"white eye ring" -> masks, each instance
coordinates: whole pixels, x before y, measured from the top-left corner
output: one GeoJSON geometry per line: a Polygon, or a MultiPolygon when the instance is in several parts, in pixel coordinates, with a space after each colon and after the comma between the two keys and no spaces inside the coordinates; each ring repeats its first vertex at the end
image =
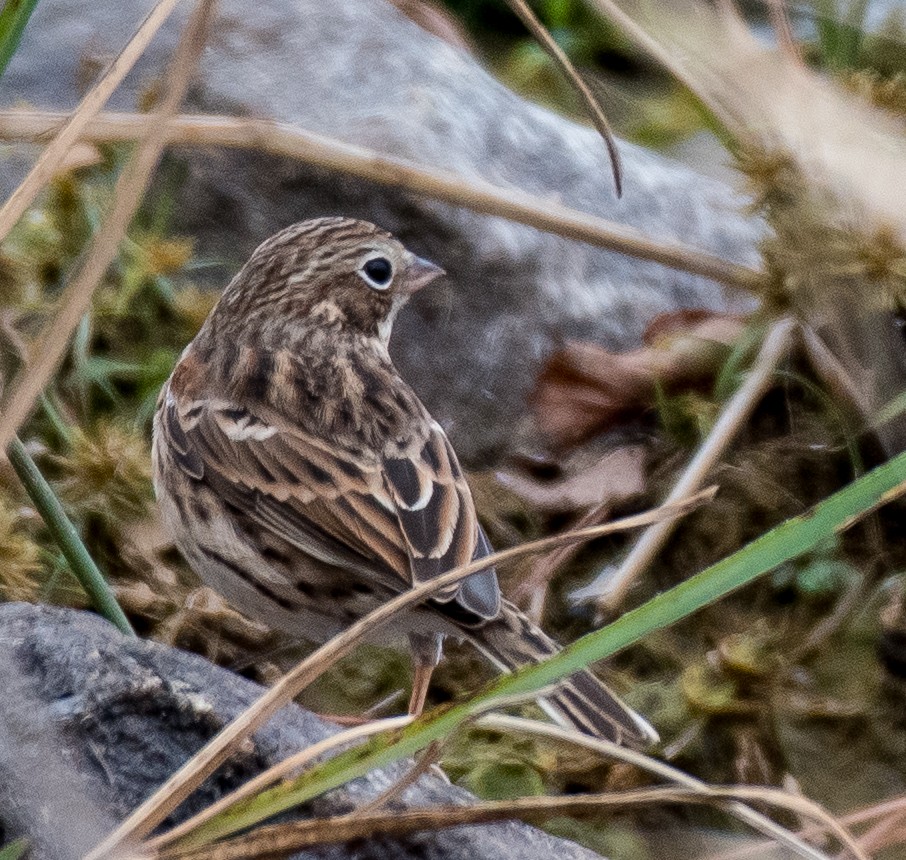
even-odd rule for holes
{"type": "Polygon", "coordinates": [[[374,289],[381,291],[388,289],[393,280],[394,272],[392,263],[388,258],[382,255],[377,255],[366,260],[357,272],[367,284],[374,289]]]}

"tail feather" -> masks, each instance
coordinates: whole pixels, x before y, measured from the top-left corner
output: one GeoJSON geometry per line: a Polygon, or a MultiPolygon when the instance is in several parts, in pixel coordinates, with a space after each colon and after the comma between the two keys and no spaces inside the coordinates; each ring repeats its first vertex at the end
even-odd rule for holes
{"type": "MultiPolygon", "coordinates": [[[[566,679],[538,702],[552,718],[585,734],[633,747],[645,747],[659,740],[656,731],[639,715],[625,704],[590,671],[582,670],[566,679]]],[[[475,645],[483,654],[503,671],[512,671],[553,656],[562,649],[512,604],[504,602],[499,616],[470,633],[475,645]]]]}

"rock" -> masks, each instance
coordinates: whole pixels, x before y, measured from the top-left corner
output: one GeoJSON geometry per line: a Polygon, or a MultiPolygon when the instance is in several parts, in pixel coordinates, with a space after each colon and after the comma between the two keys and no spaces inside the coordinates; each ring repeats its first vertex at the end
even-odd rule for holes
{"type": "MultiPolygon", "coordinates": [[[[764,226],[740,213],[741,200],[728,186],[632,145],[620,144],[625,166],[624,197],[616,200],[605,149],[596,132],[518,97],[490,76],[472,56],[425,32],[385,0],[352,0],[338,5],[311,0],[262,0],[251,16],[242,0],[222,0],[187,109],[271,118],[390,154],[512,187],[635,227],[654,238],[680,241],[738,262],[757,263],[755,247],[764,226]]],[[[527,411],[527,395],[543,358],[567,337],[593,338],[610,348],[632,347],[653,315],[678,308],[737,309],[751,301],[727,295],[715,282],[559,238],[527,227],[263,154],[179,150],[178,219],[180,228],[198,238],[199,256],[224,260],[216,279],[222,285],[260,241],[286,224],[321,213],[365,217],[398,234],[411,248],[443,265],[450,278],[419,296],[399,321],[392,349],[402,372],[448,430],[463,459],[472,466],[498,459],[510,451],[527,411]]],[[[121,46],[147,9],[147,0],[87,4],[73,0],[44,0],[38,7],[4,79],[4,100],[51,108],[74,106],[84,73],[121,46]]],[[[157,81],[174,45],[187,9],[180,7],[112,101],[113,107],[128,108],[157,81]]]]}
{"type": "MultiPolygon", "coordinates": [[[[81,856],[230,720],[261,694],[262,688],[199,657],[152,642],[126,638],[99,617],[87,612],[22,604],[0,604],[0,680],[5,694],[0,719],[0,841],[25,834],[32,842],[36,859],[64,860],[81,856]]],[[[550,860],[595,860],[596,854],[517,821],[423,833],[401,840],[380,839],[349,846],[332,846],[297,855],[322,858],[483,860],[550,860]]],[[[177,811],[170,823],[183,819],[267,766],[337,731],[336,727],[294,705],[283,709],[253,737],[255,742],[228,763],[177,811]]],[[[402,765],[372,774],[311,803],[312,814],[321,816],[346,812],[381,793],[409,766],[402,765]]],[[[468,793],[429,774],[403,793],[403,806],[466,802],[472,797],[468,793]]]]}

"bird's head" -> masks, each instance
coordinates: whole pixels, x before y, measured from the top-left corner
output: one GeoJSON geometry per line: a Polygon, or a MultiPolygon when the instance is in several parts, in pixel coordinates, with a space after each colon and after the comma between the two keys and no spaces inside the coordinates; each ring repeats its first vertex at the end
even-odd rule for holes
{"type": "Polygon", "coordinates": [[[415,255],[393,236],[368,222],[344,218],[332,217],[308,220],[284,229],[258,247],[248,262],[225,290],[218,305],[232,317],[242,319],[245,326],[292,325],[330,327],[379,339],[386,344],[397,312],[411,295],[444,273],[440,267],[415,255]]]}

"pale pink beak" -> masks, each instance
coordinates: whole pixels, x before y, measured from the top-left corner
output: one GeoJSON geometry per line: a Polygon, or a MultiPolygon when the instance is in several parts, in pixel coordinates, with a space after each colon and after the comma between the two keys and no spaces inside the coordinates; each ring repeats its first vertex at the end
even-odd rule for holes
{"type": "Polygon", "coordinates": [[[433,263],[420,257],[413,255],[409,263],[407,277],[400,291],[410,295],[420,290],[432,282],[437,278],[445,274],[445,270],[433,263]]]}

